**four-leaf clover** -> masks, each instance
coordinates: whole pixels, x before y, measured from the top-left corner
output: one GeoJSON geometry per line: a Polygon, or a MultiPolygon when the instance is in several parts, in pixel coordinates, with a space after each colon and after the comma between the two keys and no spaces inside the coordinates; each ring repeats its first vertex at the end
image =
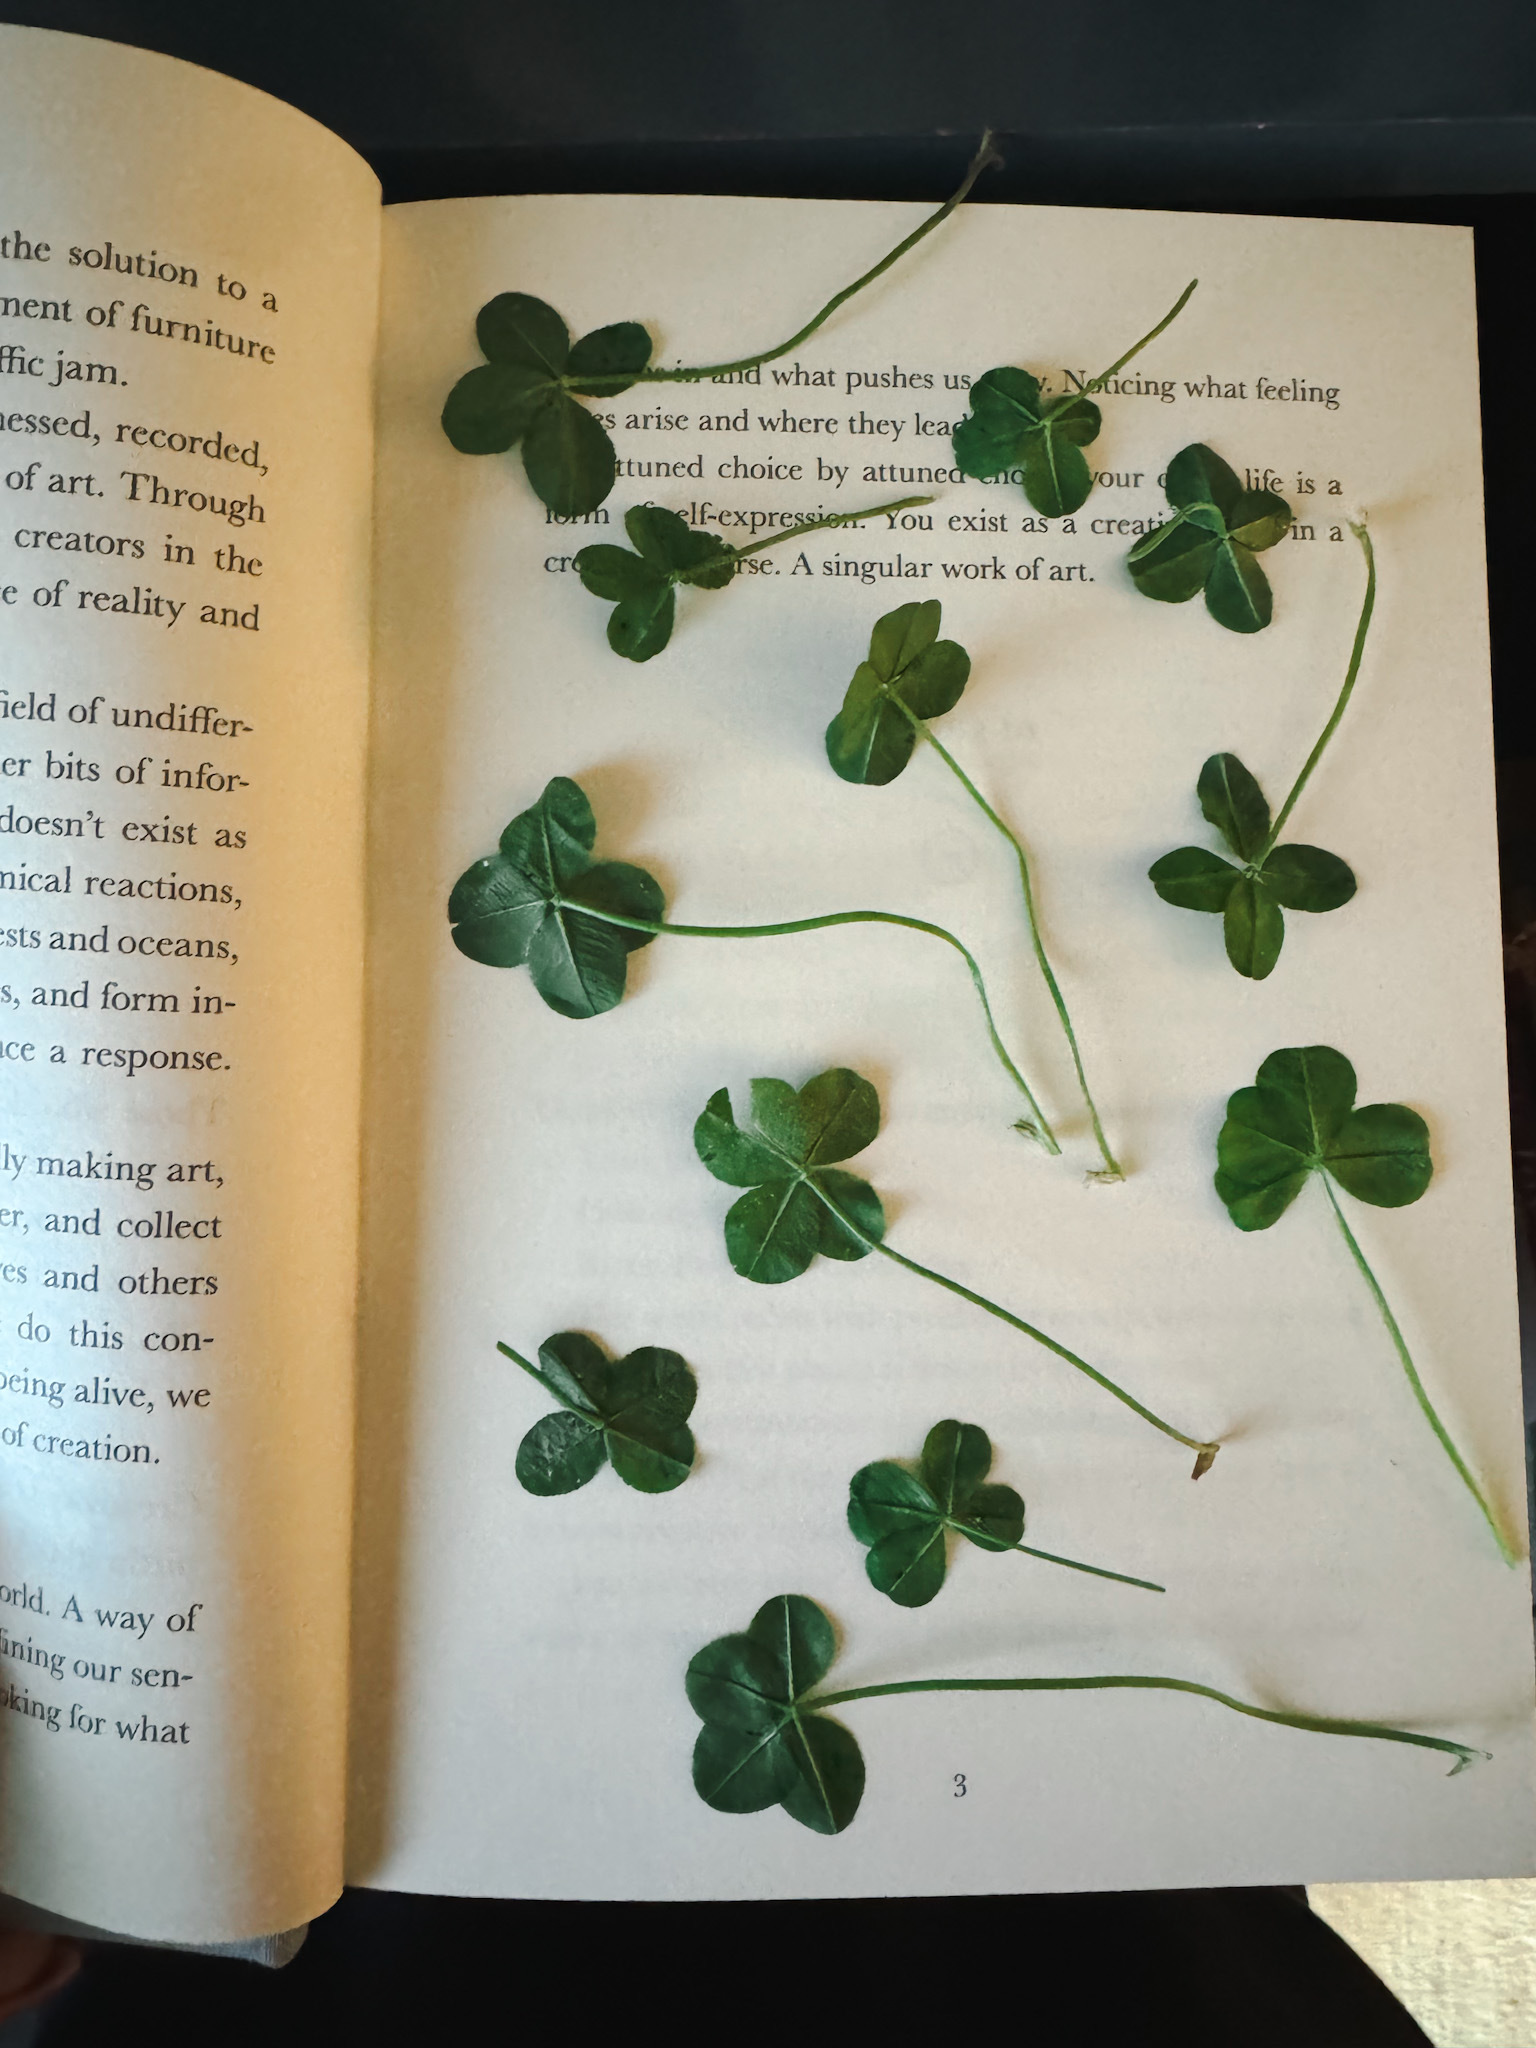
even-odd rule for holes
{"type": "Polygon", "coordinates": [[[971,412],[957,426],[952,439],[956,466],[966,475],[985,480],[1019,468],[1026,497],[1038,512],[1050,518],[1076,512],[1092,490],[1093,474],[1081,448],[1093,442],[1101,428],[1101,411],[1093,399],[1072,392],[1044,399],[1038,379],[1021,369],[1005,365],[982,374],[969,389],[971,412]]]}
{"type": "Polygon", "coordinates": [[[717,1179],[748,1190],[728,1211],[724,1227],[727,1252],[734,1270],[744,1278],[771,1285],[802,1275],[818,1252],[847,1262],[863,1258],[884,1234],[884,1214],[878,1195],[868,1183],[834,1164],[864,1150],[878,1134],[881,1107],[874,1086],[851,1070],[836,1068],[817,1076],[798,1091],[785,1081],[759,1078],[751,1083],[752,1126],[745,1130],[736,1124],[727,1089],[716,1091],[694,1126],[694,1142],[700,1160],[717,1179]]]}
{"type": "Polygon", "coordinates": [[[633,507],[625,516],[625,527],[636,553],[606,542],[587,545],[573,559],[586,590],[616,605],[606,626],[609,644],[616,652],[637,662],[648,660],[668,645],[675,619],[675,589],[680,583],[708,589],[723,589],[737,573],[738,554],[712,533],[691,526],[677,514],[655,506],[633,507]]]}
{"type": "Polygon", "coordinates": [[[647,871],[628,863],[592,861],[597,826],[590,804],[577,783],[563,776],[550,780],[536,806],[514,817],[501,835],[499,852],[475,862],[455,883],[447,906],[455,945],[472,960],[495,967],[528,966],[535,986],[548,1006],[567,1018],[590,1018],[615,1007],[623,998],[629,953],[649,943],[654,934],[607,921],[601,912],[655,924],[665,909],[662,888],[647,871]]]}
{"type": "Polygon", "coordinates": [[[560,1412],[543,1417],[523,1437],[516,1456],[516,1476],[527,1492],[542,1496],[564,1494],[584,1486],[607,1461],[626,1484],[645,1493],[667,1492],[686,1481],[695,1459],[695,1442],[687,1423],[698,1392],[693,1374],[679,1353],[650,1345],[613,1362],[591,1338],[577,1331],[553,1334],[539,1349],[537,1367],[503,1342],[496,1348],[532,1376],[561,1404],[560,1412]]]}
{"type": "Polygon", "coordinates": [[[503,453],[520,442],[528,482],[551,511],[564,518],[592,513],[606,498],[617,474],[614,446],[600,422],[577,400],[577,396],[615,395],[628,388],[648,365],[653,344],[643,325],[625,321],[595,330],[572,345],[566,323],[550,305],[525,293],[502,293],[487,303],[476,318],[476,335],[487,363],[461,377],[451,390],[442,413],[442,429],[457,450],[472,455],[503,453]]]}
{"type": "Polygon", "coordinates": [[[804,1826],[828,1836],[843,1831],[855,1817],[866,1781],[862,1754],[854,1737],[842,1724],[804,1706],[805,1697],[830,1668],[837,1649],[832,1625],[822,1608],[804,1596],[784,1593],[763,1604],[745,1632],[722,1637],[705,1646],[691,1659],[686,1676],[687,1697],[703,1723],[693,1754],[693,1782],[701,1797],[716,1810],[734,1814],[755,1813],[777,1804],[804,1826]]]}
{"type": "Polygon", "coordinates": [[[984,1483],[994,1457],[990,1439],[979,1426],[946,1419],[928,1431],[917,1475],[891,1460],[866,1465],[851,1479],[848,1524],[859,1542],[869,1546],[865,1569],[872,1584],[899,1605],[918,1608],[933,1599],[945,1582],[948,1534],[953,1531],[985,1550],[1009,1550],[1019,1545],[1025,1526],[1025,1501],[1011,1486],[984,1483]]]}
{"type": "Polygon", "coordinates": [[[1237,972],[1259,981],[1276,965],[1284,940],[1284,909],[1321,913],[1339,908],[1354,896],[1357,882],[1347,863],[1323,849],[1299,843],[1273,845],[1269,805],[1255,778],[1233,753],[1212,755],[1203,765],[1196,787],[1202,814],[1221,834],[1242,865],[1238,867],[1207,849],[1187,845],[1163,856],[1149,869],[1149,877],[1162,899],[1179,907],[1223,915],[1226,953],[1237,972]]]}
{"type": "Polygon", "coordinates": [[[1255,555],[1282,540],[1293,521],[1290,506],[1273,492],[1245,490],[1230,467],[1206,445],[1192,444],[1175,455],[1166,472],[1166,493],[1175,515],[1133,544],[1127,566],[1138,589],[1148,597],[1173,604],[1187,601],[1203,589],[1208,612],[1222,625],[1236,632],[1255,632],[1270,623],[1273,597],[1268,580],[1255,555]]]}

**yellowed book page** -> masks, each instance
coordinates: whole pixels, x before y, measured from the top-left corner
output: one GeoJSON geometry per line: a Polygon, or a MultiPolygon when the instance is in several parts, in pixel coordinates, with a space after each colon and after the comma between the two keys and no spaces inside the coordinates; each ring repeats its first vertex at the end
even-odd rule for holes
{"type": "Polygon", "coordinates": [[[643,319],[664,363],[728,361],[783,336],[923,218],[909,205],[580,197],[461,202],[388,214],[381,344],[373,1067],[353,1875],[410,1890],[665,1898],[1004,1891],[1518,1873],[1532,1869],[1530,1600],[1416,1407],[1379,1314],[1316,1184],[1268,1231],[1235,1230],[1211,1186],[1224,1103],[1275,1049],[1327,1043],[1355,1064],[1361,1102],[1405,1101],[1429,1119],[1436,1175],[1422,1201],[1393,1211],[1342,1200],[1437,1404],[1523,1554],[1523,1490],[1494,847],[1470,235],[1446,228],[975,206],[962,212],[793,354],[740,382],[640,387],[608,402],[621,474],[599,515],[561,527],[530,492],[518,456],[460,456],[438,426],[444,395],[475,362],[474,313],[497,291],[536,292],[582,331],[643,319]],[[811,1595],[838,1626],[834,1689],[930,1678],[1170,1675],[1278,1709],[1398,1724],[1493,1752],[1460,1776],[1416,1749],[1263,1725],[1192,1697],[1129,1691],[876,1697],[841,1710],[868,1766],[862,1808],[834,1840],[777,1811],[720,1814],[692,1788],[688,1658],[783,1591],[811,1595]],[[738,942],[664,936],[632,956],[623,1004],[579,1023],[544,1005],[525,967],[499,973],[456,952],[445,913],[452,884],[557,775],[576,778],[595,806],[598,856],[650,869],[679,924],[739,926],[873,907],[942,924],[978,955],[1002,1029],[1062,1136],[1055,1160],[1013,1130],[1022,1102],[992,1055],[964,963],[921,933],[873,926],[738,942]],[[1187,1434],[1224,1440],[1213,1471],[1191,1486],[1191,1456],[1017,1330],[877,1255],[759,1287],[730,1270],[721,1225],[734,1198],[695,1158],[692,1125],[716,1090],[845,1065],[878,1084],[882,1132],[849,1166],[881,1192],[891,1247],[1037,1324],[1187,1434]],[[1232,749],[1279,807],[1339,694],[1365,583],[1346,515],[1367,510],[1381,567],[1377,620],[1352,704],[1284,835],[1347,860],[1359,893],[1329,915],[1291,914],[1274,974],[1251,982],[1227,965],[1220,921],[1160,902],[1146,870],[1179,845],[1219,848],[1193,794],[1203,760],[1232,749]],[[1042,923],[1125,1184],[1085,1184],[1098,1161],[1068,1055],[1028,946],[1013,855],[931,747],[882,789],[839,781],[822,740],[881,613],[929,597],[973,660],[966,694],[933,730],[1031,850],[1042,923]],[[514,1477],[518,1441],[555,1404],[498,1352],[568,1330],[681,1352],[697,1374],[698,1468],[676,1492],[647,1496],[604,1469],[576,1493],[536,1499],[514,1477]],[[1165,1584],[1161,1595],[958,1543],[933,1603],[905,1610],[876,1592],[845,1520],[851,1475],[872,1460],[907,1460],[943,1418],[982,1425],[1040,1549],[1165,1584]],[[1273,626],[1246,636],[1135,591],[1124,562],[1135,536],[1169,511],[1159,479],[1177,450],[1202,441],[1294,506],[1296,528],[1261,558],[1276,593],[1273,626]],[[949,443],[970,376],[1012,362],[1066,389],[1113,363],[1199,277],[1185,314],[1103,394],[1094,491],[1075,518],[1036,519],[1016,482],[958,479],[949,443]],[[649,499],[731,542],[914,493],[932,505],[776,547],[724,592],[680,591],[672,645],[642,667],[615,656],[571,558],[649,499]]]}
{"type": "Polygon", "coordinates": [[[183,64],[86,39],[0,27],[0,1476],[0,1888],[70,1916],[139,1934],[196,1941],[243,1937],[303,1920],[336,1895],[341,1837],[359,1049],[362,742],[366,716],[372,351],[377,301],[378,187],[359,158],[304,117],[253,91],[183,64]]]}

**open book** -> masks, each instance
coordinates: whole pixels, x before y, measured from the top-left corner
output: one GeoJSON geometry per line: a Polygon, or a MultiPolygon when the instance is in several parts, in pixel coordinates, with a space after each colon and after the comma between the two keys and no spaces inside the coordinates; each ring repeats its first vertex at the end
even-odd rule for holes
{"type": "Polygon", "coordinates": [[[559,1898],[767,1898],[1527,1873],[1533,1865],[1530,1595],[1413,1399],[1392,1329],[1514,1551],[1524,1512],[1498,961],[1470,235],[1436,227],[968,206],[772,365],[582,401],[610,423],[619,475],[601,506],[566,519],[535,496],[518,453],[466,456],[440,423],[497,294],[531,293],[583,332],[641,320],[665,363],[727,363],[776,343],[924,218],[905,204],[534,197],[383,208],[366,165],[296,112],[212,74],[99,42],[0,28],[0,1888],[75,1918],[169,1939],[226,1940],[302,1921],[351,1882],[416,1890],[559,1898]],[[1320,1045],[1353,1063],[1362,1103],[1402,1103],[1428,1120],[1435,1175],[1422,1200],[1371,1207],[1317,1176],[1272,1229],[1238,1229],[1211,1182],[1226,1103],[1275,1051],[1320,1045]],[[1267,979],[1232,972],[1218,919],[1161,900],[1146,871],[1173,848],[1222,844],[1195,802],[1202,761],[1238,754],[1276,807],[1338,698],[1363,598],[1366,513],[1380,592],[1356,690],[1288,831],[1349,863],[1359,891],[1331,915],[1294,915],[1267,979]],[[789,1592],[836,1626],[823,1696],[935,1678],[1172,1677],[1280,1715],[1366,1722],[1492,1753],[1453,1777],[1435,1750],[1244,1717],[1177,1690],[924,1691],[836,1705],[740,1792],[694,1789],[695,1738],[733,1724],[692,1659],[770,1606],[824,1663],[826,1627],[789,1592]],[[583,797],[627,927],[624,999],[576,1021],[447,915],[454,886],[545,833],[580,870],[583,797]],[[1177,453],[1206,445],[1295,516],[1263,554],[1274,624],[1227,632],[1203,602],[1149,604],[1125,559],[1173,510],[1162,484],[1177,453]],[[1010,363],[1079,392],[1199,277],[1180,318],[1099,394],[1093,492],[1073,515],[1039,515],[1013,472],[962,476],[950,442],[980,372],[1010,363]],[[826,1224],[790,1284],[753,1285],[742,1237],[778,1184],[741,1135],[754,1079],[803,1085],[840,1069],[868,1083],[832,1187],[869,1242],[826,1224]],[[648,503],[731,545],[902,497],[931,503],[787,539],[722,590],[679,587],[671,644],[643,665],[615,654],[574,558],[648,503]],[[835,775],[823,740],[882,615],[937,599],[971,678],[937,733],[972,790],[924,743],[892,787],[835,775]],[[886,1537],[941,1422],[984,1430],[993,1458],[949,1504],[991,1543],[938,1532],[939,1595],[904,1605],[886,1537]],[[574,1331],[617,1360],[654,1346],[685,1363],[631,1367],[670,1415],[645,1488],[581,1407],[590,1345],[541,1345],[574,1331]],[[1122,1183],[1110,1184],[1028,934],[1014,857],[977,798],[1026,845],[1043,933],[1122,1183]],[[1061,1150],[1036,1143],[960,956],[927,926],[963,940],[1061,1150]],[[634,889],[675,925],[738,928],[874,909],[896,917],[747,940],[649,934],[634,889]],[[846,1807],[854,1741],[865,1787],[851,1825],[802,1825],[819,1742],[846,1807]],[[1140,1414],[986,1304],[1042,1330],[1142,1404],[1140,1414]],[[1222,1453],[1205,1478],[1143,1411],[1222,1453]],[[1017,1494],[1031,1547],[1165,1592],[1014,1553],[1017,1494]]]}

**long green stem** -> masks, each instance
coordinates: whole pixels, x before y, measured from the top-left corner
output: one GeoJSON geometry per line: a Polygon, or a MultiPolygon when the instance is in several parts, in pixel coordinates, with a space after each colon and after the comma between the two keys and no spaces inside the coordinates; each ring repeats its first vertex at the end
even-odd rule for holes
{"type": "Polygon", "coordinates": [[[1345,680],[1332,712],[1273,824],[1254,863],[1259,868],[1278,842],[1282,830],[1340,722],[1353,690],[1360,667],[1373,613],[1376,591],[1376,576],[1373,547],[1365,523],[1351,521],[1350,525],[1364,553],[1367,575],[1366,588],[1345,680]]]}
{"type": "MultiPolygon", "coordinates": [[[[764,550],[810,533],[860,523],[878,516],[885,516],[934,502],[931,495],[918,495],[859,511],[826,515],[802,523],[739,548],[733,548],[729,551],[736,560],[743,560],[764,550]]],[[[705,572],[719,567],[719,557],[702,565],[705,572]]]]}
{"type": "Polygon", "coordinates": [[[1155,326],[1104,372],[1092,379],[1083,388],[1083,395],[1088,395],[1100,390],[1130,361],[1162,333],[1180,314],[1197,287],[1199,280],[1193,278],[1167,314],[1155,326]]]}
{"type": "Polygon", "coordinates": [[[1483,1516],[1506,1563],[1517,1564],[1519,1553],[1509,1542],[1488,1502],[1439,1417],[1418,1374],[1397,1321],[1374,1274],[1343,1213],[1327,1172],[1320,1175],[1344,1240],[1365,1279],[1396,1350],[1410,1386],[1425,1417],[1483,1516]]]}
{"type": "MultiPolygon", "coordinates": [[[[985,133],[960,185],[948,200],[874,266],[849,285],[836,293],[806,325],[781,344],[758,354],[728,362],[696,367],[649,367],[625,382],[697,381],[736,374],[780,358],[805,342],[840,306],[880,276],[937,227],[963,202],[982,171],[1000,161],[990,130],[985,133]]],[[[583,379],[583,389],[591,389],[600,379],[583,379]]]]}
{"type": "Polygon", "coordinates": [[[799,1713],[822,1711],[866,1699],[921,1692],[1062,1691],[1133,1689],[1172,1691],[1209,1699],[1241,1715],[1309,1732],[1396,1742],[1440,1751],[1456,1758],[1450,1775],[1455,1775],[1479,1759],[1488,1760],[1489,1753],[1453,1741],[1368,1722],[1312,1716],[1259,1707],[1197,1682],[1159,1676],[1110,1675],[1089,1677],[998,1679],[937,1679],[896,1682],[810,1696],[795,1702],[799,1713]]]}
{"type": "MultiPolygon", "coordinates": [[[[1090,1565],[1033,1547],[1020,1542],[1004,1548],[1070,1569],[1140,1588],[1165,1593],[1167,1589],[1164,1585],[1090,1565]]],[[[947,1524],[965,1534],[969,1534],[962,1524],[947,1524]]]]}
{"type": "Polygon", "coordinates": [[[1124,1179],[1124,1172],[1110,1148],[1088,1084],[1084,1065],[1065,1001],[1043,945],[1037,917],[1028,860],[1024,846],[924,720],[911,713],[895,693],[891,698],[908,718],[917,733],[933,747],[983,813],[1012,848],[1017,859],[1028,931],[1035,958],[1046,984],[1071,1053],[1080,1088],[1104,1166],[1094,1178],[1110,1184],[1124,1179]]]}
{"type": "Polygon", "coordinates": [[[1030,1107],[1032,1119],[1031,1132],[1051,1155],[1058,1154],[1061,1148],[1033,1092],[1009,1053],[998,1031],[981,971],[973,955],[953,933],[928,921],[895,914],[863,910],[842,912],[773,924],[748,926],[699,926],[629,918],[586,902],[562,902],[560,907],[621,928],[666,935],[724,939],[748,939],[786,936],[851,924],[885,924],[918,931],[942,940],[964,959],[982,1007],[989,1038],[997,1058],[1030,1107]]]}

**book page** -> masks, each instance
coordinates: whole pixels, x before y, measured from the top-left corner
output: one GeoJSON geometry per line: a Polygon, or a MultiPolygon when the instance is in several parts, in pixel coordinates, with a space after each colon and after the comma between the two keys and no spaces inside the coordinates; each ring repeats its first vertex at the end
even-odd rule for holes
{"type": "Polygon", "coordinates": [[[341,1836],[360,1009],[361,743],[366,720],[372,342],[377,303],[378,188],[359,158],[290,108],[191,66],[85,39],[0,27],[0,1223],[0,1888],[84,1922],[191,1942],[238,1938],[295,1924],[336,1896],[341,1836]]]}
{"type": "Polygon", "coordinates": [[[1435,1175],[1422,1199],[1394,1209],[1338,1198],[1429,1393],[1522,1559],[1524,1518],[1494,849],[1470,234],[1445,228],[972,206],[787,357],[730,382],[641,386],[592,407],[612,422],[619,481],[592,517],[562,524],[531,493],[519,455],[462,456],[438,425],[446,393],[478,361],[474,315],[498,291],[537,293],[581,332],[641,319],[663,363],[727,363],[788,333],[923,218],[911,206],[582,196],[410,206],[385,217],[370,1088],[352,1876],[409,1890],[660,1899],[985,1892],[1511,1873],[1532,1869],[1530,1597],[1431,1431],[1319,1180],[1267,1230],[1237,1230],[1211,1184],[1225,1103],[1277,1049],[1329,1045],[1354,1064],[1361,1103],[1401,1102],[1428,1121],[1435,1175]],[[868,1773],[853,1823],[829,1839],[783,1811],[716,1812],[692,1785],[688,1661],[783,1592],[817,1601],[838,1641],[823,1692],[937,1679],[1169,1676],[1275,1711],[1376,1722],[1492,1752],[1453,1778],[1433,1752],[1264,1724],[1201,1698],[1137,1689],[882,1695],[836,1708],[868,1773]],[[678,925],[742,927],[873,908],[946,928],[974,952],[1004,1038],[1061,1138],[1060,1158],[1027,1140],[962,959],[931,934],[875,923],[755,940],[663,935],[630,958],[623,1002],[578,1022],[544,1003],[526,965],[499,971],[454,949],[448,892],[556,776],[579,783],[596,814],[596,858],[646,868],[678,925]],[[1033,1324],[1218,1458],[1195,1486],[1190,1452],[1013,1325],[889,1257],[815,1258],[798,1278],[760,1286],[731,1270],[721,1226],[741,1194],[699,1163],[694,1122],[722,1088],[743,1120],[754,1076],[802,1084],[842,1066],[879,1090],[880,1135],[841,1164],[879,1191],[889,1250],[1033,1324]],[[1340,694],[1366,581],[1348,518],[1366,513],[1381,570],[1375,620],[1353,698],[1283,837],[1348,862],[1358,893],[1328,915],[1286,911],[1283,954],[1266,980],[1233,972],[1217,917],[1160,901],[1147,869],[1176,847],[1223,848],[1194,795],[1203,761],[1235,752],[1278,810],[1340,694]],[[678,1352],[697,1376],[697,1466],[673,1492],[634,1491],[610,1467],[556,1498],[518,1483],[518,1445],[557,1404],[509,1359],[561,1332],[678,1352]],[[1025,924],[1015,854],[934,746],[880,788],[838,779],[823,740],[881,614],[931,597],[972,668],[932,733],[1029,852],[1041,926],[1123,1183],[1110,1186],[1025,924]],[[1038,1549],[1167,1587],[1159,1594],[952,1538],[943,1587],[913,1608],[877,1591],[846,1515],[855,1472],[917,1457],[942,1420],[979,1425],[1038,1549]],[[1295,511],[1260,561],[1275,593],[1272,626],[1237,634],[1193,602],[1148,603],[1125,568],[1133,541],[1171,513],[1161,478],[1197,442],[1295,511]],[[649,501],[738,546],[807,517],[917,495],[932,503],[767,549],[725,590],[680,589],[672,643],[643,666],[616,656],[572,559],[649,501]],[[948,438],[981,371],[1020,364],[1053,396],[1083,386],[1151,327],[1196,276],[1183,316],[1102,392],[1092,492],[1075,516],[1036,516],[1017,481],[959,478],[948,438]]]}

